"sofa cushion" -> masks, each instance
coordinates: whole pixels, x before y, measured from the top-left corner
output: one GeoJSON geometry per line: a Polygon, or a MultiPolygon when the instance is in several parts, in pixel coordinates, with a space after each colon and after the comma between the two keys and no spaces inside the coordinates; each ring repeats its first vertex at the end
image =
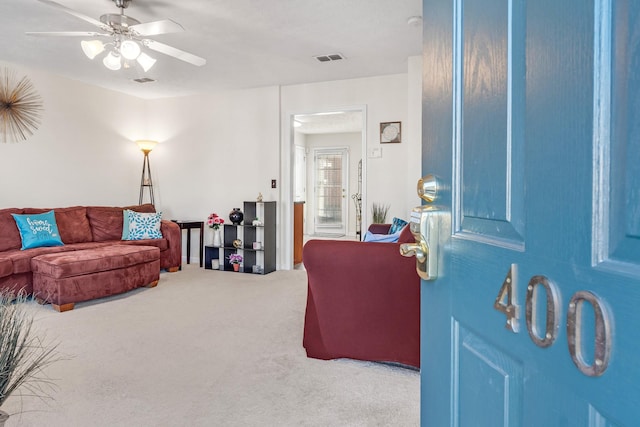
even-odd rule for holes
{"type": "Polygon", "coordinates": [[[92,234],[93,240],[97,242],[111,240],[121,240],[123,229],[123,209],[129,209],[136,212],[155,212],[153,205],[149,204],[132,206],[124,208],[120,207],[90,206],[86,208],[92,234]]]}
{"type": "Polygon", "coordinates": [[[77,251],[71,251],[54,254],[48,254],[34,257],[31,264],[34,274],[42,274],[56,278],[63,278],[95,273],[105,271],[117,270],[131,266],[159,260],[159,249],[155,247],[139,246],[111,245],[93,249],[77,251]]]}
{"type": "MultiPolygon", "coordinates": [[[[57,208],[53,208],[56,220],[62,241],[66,244],[88,242],[92,242],[92,235],[88,219],[86,213],[86,207],[82,206],[73,206],[75,207],[57,208]]],[[[24,208],[24,214],[41,213],[51,210],[51,208],[41,209],[43,208],[24,208]]]]}
{"type": "Polygon", "coordinates": [[[6,251],[2,254],[3,258],[11,259],[13,266],[13,274],[22,273],[31,273],[31,259],[35,256],[51,253],[55,253],[69,251],[69,246],[57,246],[55,247],[43,247],[26,250],[15,249],[6,251]]]}
{"type": "Polygon", "coordinates": [[[124,245],[149,246],[153,246],[158,247],[161,251],[165,251],[169,248],[169,244],[166,238],[162,238],[160,239],[156,239],[134,240],[121,241],[117,244],[124,245]]]}
{"type": "Polygon", "coordinates": [[[21,246],[21,240],[19,231],[12,214],[24,214],[24,209],[7,208],[9,209],[0,209],[0,252],[12,249],[19,249],[21,246]]]}
{"type": "Polygon", "coordinates": [[[115,240],[120,239],[121,235],[123,220],[122,208],[114,207],[87,207],[87,216],[89,220],[92,234],[93,241],[100,242],[98,241],[115,240]]]}
{"type": "Polygon", "coordinates": [[[11,275],[13,272],[13,264],[11,260],[7,258],[3,258],[1,259],[0,260],[0,277],[5,277],[11,275]]]}
{"type": "Polygon", "coordinates": [[[146,213],[154,213],[156,212],[155,208],[153,204],[148,203],[148,204],[137,205],[129,206],[124,207],[123,209],[131,210],[135,212],[146,213]]]}
{"type": "Polygon", "coordinates": [[[63,245],[58,229],[54,212],[52,210],[47,212],[39,214],[12,214],[19,230],[22,242],[22,250],[41,247],[58,246],[63,245]]]}
{"type": "Polygon", "coordinates": [[[85,207],[71,207],[69,208],[54,209],[56,219],[62,240],[66,244],[92,242],[92,235],[85,207]]]}

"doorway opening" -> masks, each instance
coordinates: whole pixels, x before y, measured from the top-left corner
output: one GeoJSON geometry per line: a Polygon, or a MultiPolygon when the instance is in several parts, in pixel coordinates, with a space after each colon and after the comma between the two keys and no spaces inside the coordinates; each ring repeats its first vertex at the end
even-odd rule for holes
{"type": "Polygon", "coordinates": [[[359,240],[362,234],[359,228],[363,222],[361,206],[365,203],[366,173],[366,107],[360,106],[328,111],[291,115],[292,143],[292,203],[303,203],[303,229],[304,238],[336,238],[342,236],[347,239],[359,240]]]}

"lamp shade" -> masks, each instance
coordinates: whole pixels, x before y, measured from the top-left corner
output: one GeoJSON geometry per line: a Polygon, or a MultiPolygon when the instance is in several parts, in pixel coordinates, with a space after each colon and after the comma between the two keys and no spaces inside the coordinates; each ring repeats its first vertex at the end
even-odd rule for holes
{"type": "Polygon", "coordinates": [[[158,143],[157,141],[149,140],[138,140],[136,141],[135,141],[139,148],[143,151],[152,151],[152,150],[158,143]]]}
{"type": "Polygon", "coordinates": [[[156,60],[143,52],[138,56],[136,60],[142,67],[145,72],[147,72],[156,62],[156,60]]]}
{"type": "Polygon", "coordinates": [[[120,46],[120,52],[123,57],[127,59],[132,60],[136,59],[141,53],[141,49],[139,45],[135,41],[131,40],[125,40],[120,46]]]}
{"type": "Polygon", "coordinates": [[[120,55],[117,54],[113,52],[110,52],[103,60],[103,65],[104,63],[105,67],[111,70],[116,71],[120,69],[122,65],[121,64],[121,60],[120,55]]]}
{"type": "Polygon", "coordinates": [[[85,41],[81,41],[81,46],[84,53],[89,59],[93,59],[99,54],[105,50],[104,44],[100,40],[85,41]]]}

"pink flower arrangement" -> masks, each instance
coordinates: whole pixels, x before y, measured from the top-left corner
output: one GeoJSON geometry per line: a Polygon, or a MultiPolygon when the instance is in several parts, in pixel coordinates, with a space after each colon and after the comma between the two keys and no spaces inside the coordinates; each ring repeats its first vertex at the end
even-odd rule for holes
{"type": "Polygon", "coordinates": [[[211,214],[210,214],[207,220],[207,225],[215,230],[219,229],[220,225],[224,224],[224,219],[216,214],[217,213],[213,213],[211,214]]]}
{"type": "Polygon", "coordinates": [[[238,264],[242,263],[243,259],[242,255],[238,254],[232,254],[228,257],[230,265],[231,264],[238,264]]]}

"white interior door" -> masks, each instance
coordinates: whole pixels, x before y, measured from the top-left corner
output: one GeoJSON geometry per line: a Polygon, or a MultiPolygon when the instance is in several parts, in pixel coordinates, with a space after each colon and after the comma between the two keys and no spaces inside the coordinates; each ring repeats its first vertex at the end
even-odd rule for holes
{"type": "Polygon", "coordinates": [[[343,148],[331,148],[327,149],[314,149],[314,234],[319,235],[346,235],[347,213],[348,178],[349,169],[348,150],[343,148]]]}

